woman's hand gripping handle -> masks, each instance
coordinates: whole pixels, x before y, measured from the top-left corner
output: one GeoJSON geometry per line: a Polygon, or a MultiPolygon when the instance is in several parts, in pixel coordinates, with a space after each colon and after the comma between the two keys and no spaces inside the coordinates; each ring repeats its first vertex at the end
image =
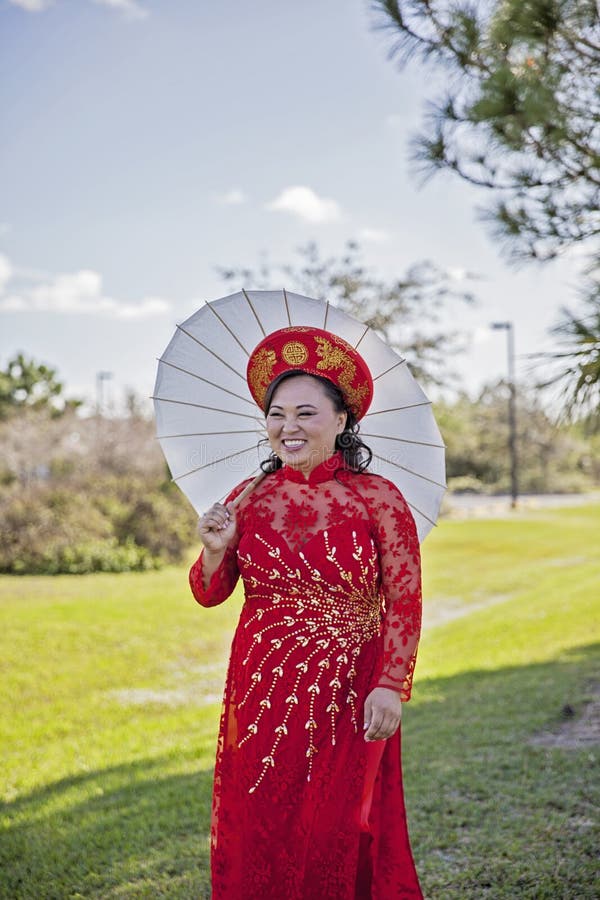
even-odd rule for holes
{"type": "Polygon", "coordinates": [[[198,525],[198,530],[204,549],[202,560],[203,583],[206,590],[212,576],[222,562],[229,544],[233,541],[236,535],[236,518],[235,509],[254,489],[265,477],[265,473],[260,472],[242,491],[233,501],[223,504],[218,502],[212,505],[209,510],[201,516],[198,525]]]}
{"type": "Polygon", "coordinates": [[[220,565],[225,555],[226,550],[235,537],[236,531],[236,517],[234,507],[232,503],[225,504],[215,503],[201,517],[198,524],[198,532],[204,547],[202,558],[202,569],[204,588],[206,589],[214,573],[220,565]]]}

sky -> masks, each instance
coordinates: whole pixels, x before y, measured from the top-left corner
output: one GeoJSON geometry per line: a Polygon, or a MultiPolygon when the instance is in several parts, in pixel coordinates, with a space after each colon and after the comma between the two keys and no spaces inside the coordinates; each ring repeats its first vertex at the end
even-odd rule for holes
{"type": "Polygon", "coordinates": [[[409,160],[409,142],[422,125],[425,103],[434,98],[440,77],[416,63],[402,71],[389,57],[390,36],[376,29],[368,0],[219,0],[0,0],[0,368],[18,351],[56,368],[68,394],[95,402],[99,372],[110,373],[103,381],[105,400],[118,410],[127,389],[146,397],[152,393],[157,361],[176,327],[203,303],[246,285],[225,285],[217,267],[256,267],[264,253],[274,263],[293,261],[297,248],[315,240],[324,255],[341,253],[347,240],[359,240],[367,263],[381,278],[401,277],[410,265],[428,259],[449,272],[456,285],[474,288],[479,301],[472,309],[455,304],[446,314],[447,327],[463,329],[468,347],[454,363],[469,393],[506,374],[506,334],[488,328],[492,321],[514,322],[518,376],[531,380],[526,355],[551,347],[548,331],[563,305],[575,305],[576,257],[545,265],[510,266],[477,213],[487,196],[445,172],[424,183],[409,160]],[[470,286],[463,278],[468,271],[479,276],[470,286]]]}

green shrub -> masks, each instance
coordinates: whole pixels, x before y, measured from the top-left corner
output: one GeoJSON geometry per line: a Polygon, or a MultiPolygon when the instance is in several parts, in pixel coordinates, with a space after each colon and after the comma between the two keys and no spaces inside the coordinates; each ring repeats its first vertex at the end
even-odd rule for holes
{"type": "Polygon", "coordinates": [[[116,526],[116,532],[120,539],[131,537],[137,545],[146,549],[154,556],[171,560],[180,560],[194,538],[196,516],[190,515],[186,505],[182,502],[180,497],[175,497],[171,494],[154,493],[137,499],[128,509],[116,526]]]}
{"type": "Polygon", "coordinates": [[[448,479],[448,492],[455,494],[469,493],[476,494],[485,494],[489,492],[489,486],[485,485],[480,479],[473,475],[464,475],[453,477],[448,479]]]}
{"type": "Polygon", "coordinates": [[[132,540],[124,544],[119,544],[115,538],[109,538],[103,541],[83,541],[70,546],[53,547],[53,551],[13,559],[12,574],[85,574],[93,572],[119,572],[155,569],[159,567],[159,561],[152,558],[145,548],[138,547],[132,540]]]}
{"type": "Polygon", "coordinates": [[[141,480],[115,477],[58,486],[46,483],[35,483],[17,490],[14,486],[0,497],[0,572],[16,574],[79,574],[97,571],[110,572],[148,570],[169,562],[179,562],[194,539],[195,515],[178,492],[163,492],[158,485],[151,489],[141,480]]]}

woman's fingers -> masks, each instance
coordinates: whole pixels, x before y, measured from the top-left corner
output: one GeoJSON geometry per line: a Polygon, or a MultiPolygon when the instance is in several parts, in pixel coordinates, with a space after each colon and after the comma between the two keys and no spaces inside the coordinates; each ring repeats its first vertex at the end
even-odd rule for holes
{"type": "Polygon", "coordinates": [[[376,740],[383,739],[388,729],[387,717],[385,711],[375,705],[371,705],[370,719],[365,723],[366,727],[365,740],[376,740]]]}
{"type": "Polygon", "coordinates": [[[229,526],[232,520],[232,514],[228,508],[222,504],[216,503],[200,518],[199,524],[199,528],[201,532],[209,530],[223,530],[229,526]]]}
{"type": "Polygon", "coordinates": [[[380,729],[380,725],[373,721],[365,733],[365,741],[374,741],[378,740],[383,739],[383,735],[380,729]]]}
{"type": "Polygon", "coordinates": [[[198,531],[205,548],[214,551],[221,551],[231,542],[236,532],[236,521],[235,514],[230,504],[226,506],[217,502],[199,518],[198,531]]]}
{"type": "Polygon", "coordinates": [[[394,691],[384,688],[375,688],[366,699],[364,711],[365,715],[364,723],[365,731],[365,740],[370,741],[384,740],[392,736],[398,729],[401,719],[401,701],[399,695],[394,691]]]}
{"type": "Polygon", "coordinates": [[[374,741],[386,739],[393,735],[397,729],[400,723],[400,719],[389,714],[383,714],[374,716],[365,734],[365,739],[369,741],[374,741]]]}

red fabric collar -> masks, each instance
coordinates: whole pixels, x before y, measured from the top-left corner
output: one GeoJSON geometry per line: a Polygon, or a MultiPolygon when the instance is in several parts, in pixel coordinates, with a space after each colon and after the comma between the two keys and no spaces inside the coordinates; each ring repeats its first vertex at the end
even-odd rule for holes
{"type": "Polygon", "coordinates": [[[286,465],[282,467],[281,471],[285,479],[297,483],[303,483],[310,486],[314,486],[333,479],[337,471],[346,468],[342,453],[338,451],[314,468],[309,474],[308,478],[299,470],[286,465]]]}

